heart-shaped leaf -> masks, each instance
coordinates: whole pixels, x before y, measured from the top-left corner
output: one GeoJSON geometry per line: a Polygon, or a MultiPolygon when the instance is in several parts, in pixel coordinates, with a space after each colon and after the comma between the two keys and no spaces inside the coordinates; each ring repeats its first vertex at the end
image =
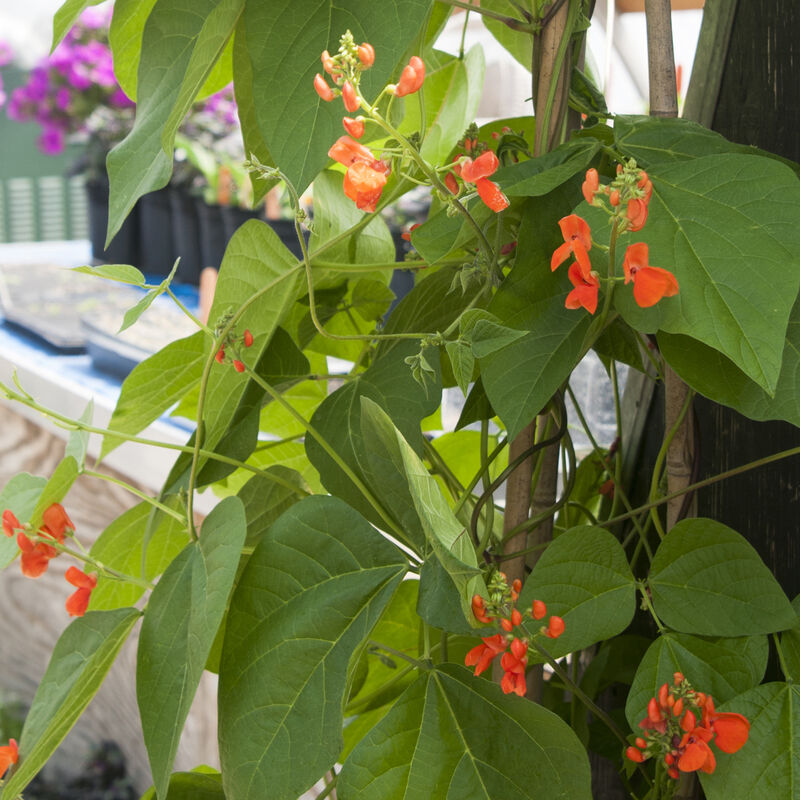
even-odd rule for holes
{"type": "Polygon", "coordinates": [[[674,526],[660,544],[651,564],[649,583],[655,609],[664,624],[680,632],[711,636],[740,636],[775,632],[794,626],[796,615],[783,591],[754,548],[739,534],[721,523],[708,519],[686,519],[674,526]]]}

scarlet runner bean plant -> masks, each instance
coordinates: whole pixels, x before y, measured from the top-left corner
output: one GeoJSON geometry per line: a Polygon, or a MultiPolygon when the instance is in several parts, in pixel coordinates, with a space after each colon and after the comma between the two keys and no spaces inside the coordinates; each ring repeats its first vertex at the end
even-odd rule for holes
{"type": "MultiPolygon", "coordinates": [[[[800,281],[797,171],[766,153],[743,149],[687,120],[610,115],[577,66],[588,22],[582,0],[469,6],[515,57],[533,51],[532,89],[537,115],[475,124],[485,65],[478,46],[451,57],[434,46],[456,0],[343,1],[325,6],[298,0],[287,10],[266,0],[198,0],[190,14],[178,0],[159,0],[141,13],[116,5],[110,41],[142,42],[114,53],[123,86],[138,101],[135,129],[109,156],[111,237],[141,194],[168,182],[175,131],[193,102],[232,80],[256,197],[283,179],[293,200],[302,259],[295,259],[266,224],[251,220],[237,231],[226,251],[208,324],[150,357],[127,377],[108,427],[65,416],[18,385],[1,387],[5,395],[73,431],[66,456],[49,479],[20,474],[5,487],[0,560],[34,579],[59,554],[72,560],[65,613],[76,616],[57,643],[19,741],[0,746],[1,800],[18,798],[93,697],[120,647],[140,620],[136,681],[142,728],[157,800],[183,796],[291,800],[323,780],[322,795],[342,798],[590,798],[590,752],[615,768],[624,791],[637,800],[687,796],[694,774],[709,799],[794,797],[799,666],[796,609],[745,536],[712,519],[684,519],[666,529],[663,472],[671,428],[653,465],[626,468],[636,447],[621,411],[618,364],[659,383],[668,365],[694,389],[751,417],[799,423],[796,304],[800,281]],[[174,450],[174,465],[155,498],[130,487],[139,499],[86,552],[75,540],[67,492],[80,473],[103,480],[102,458],[126,440],[174,450]],[[219,772],[172,773],[178,739],[204,669],[218,674],[219,772]],[[599,443],[573,391],[572,373],[592,350],[611,375],[619,435],[609,447],[599,443]],[[391,311],[395,245],[381,212],[421,185],[431,194],[428,215],[405,231],[415,286],[391,311]],[[183,446],[142,439],[141,431],[174,405],[197,426],[183,446]],[[442,432],[442,391],[466,397],[457,425],[442,432]],[[520,510],[512,482],[526,464],[536,501],[520,510]],[[199,527],[193,499],[205,488],[221,499],[199,527]],[[585,125],[569,133],[565,115],[570,84],[585,125]],[[313,218],[307,218],[297,199],[313,183],[313,218]],[[99,440],[101,467],[85,459],[90,435],[99,440]],[[579,458],[572,436],[582,427],[591,446],[579,458]],[[555,448],[562,466],[556,482],[547,454],[555,448]],[[561,46],[542,46],[557,24],[561,46]],[[764,683],[770,652],[777,665],[764,683]]],[[[151,288],[131,265],[97,267],[95,275],[170,294],[169,282],[151,288]]],[[[80,9],[71,1],[58,12],[56,40],[80,9]]]]}

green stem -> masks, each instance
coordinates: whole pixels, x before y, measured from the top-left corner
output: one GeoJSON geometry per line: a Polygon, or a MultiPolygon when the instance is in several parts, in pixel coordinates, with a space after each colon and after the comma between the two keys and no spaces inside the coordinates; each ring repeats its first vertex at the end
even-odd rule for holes
{"type": "Polygon", "coordinates": [[[498,20],[514,30],[525,32],[532,32],[534,29],[534,25],[473,4],[462,0],[438,0],[444,4],[474,12],[490,18],[498,20]]]}
{"type": "MultiPolygon", "coordinates": [[[[368,272],[380,270],[393,270],[397,268],[415,270],[427,269],[430,265],[426,262],[380,262],[359,264],[353,265],[336,262],[323,261],[315,259],[314,254],[311,254],[312,261],[311,265],[312,269],[328,269],[340,272],[349,273],[353,273],[368,272]]],[[[462,259],[455,261],[447,261],[437,262],[437,267],[441,265],[457,265],[462,263],[462,259]]]]}
{"type": "MultiPolygon", "coordinates": [[[[385,644],[370,639],[367,644],[373,648],[383,651],[403,660],[404,660],[415,668],[420,669],[427,668],[424,662],[411,656],[404,652],[385,644]]],[[[428,653],[431,651],[428,646],[428,653]]],[[[423,657],[428,658],[429,654],[423,657]]]]}
{"type": "Polygon", "coordinates": [[[786,662],[780,641],[777,634],[773,633],[772,636],[776,650],[781,670],[787,682],[792,682],[795,677],[789,669],[786,662]]]}
{"type": "Polygon", "coordinates": [[[405,533],[389,515],[360,478],[355,473],[328,441],[282,395],[250,368],[247,368],[248,375],[269,394],[272,399],[283,407],[317,442],[355,486],[384,522],[390,531],[405,544],[413,550],[414,546],[405,533]]]}
{"type": "Polygon", "coordinates": [[[503,437],[488,456],[485,462],[482,461],[480,469],[472,479],[455,505],[452,512],[457,515],[464,505],[472,496],[473,491],[477,485],[482,479],[487,478],[487,486],[490,481],[489,470],[491,465],[503,450],[507,444],[507,438],[503,437]]]}
{"type": "Polygon", "coordinates": [[[611,359],[611,378],[614,403],[617,438],[617,448],[615,456],[614,468],[614,484],[615,490],[611,510],[608,515],[613,517],[616,514],[620,499],[615,488],[621,485],[622,481],[623,449],[624,442],[622,436],[622,418],[619,388],[616,361],[611,359]]]}
{"type": "Polygon", "coordinates": [[[206,325],[199,320],[182,302],[173,292],[170,286],[167,286],[166,290],[168,294],[181,311],[200,329],[204,330],[209,335],[214,339],[214,332],[206,325]]]}
{"type": "Polygon", "coordinates": [[[106,481],[119,486],[144,501],[148,503],[183,523],[186,523],[186,518],[178,512],[128,483],[122,480],[100,472],[83,469],[82,474],[86,476],[106,481]]]}
{"type": "Polygon", "coordinates": [[[335,788],[338,780],[338,775],[334,774],[330,781],[327,783],[321,793],[316,796],[316,800],[323,800],[330,795],[335,788]]]}
{"type": "Polygon", "coordinates": [[[465,41],[469,18],[472,9],[467,9],[464,15],[464,22],[462,28],[458,57],[460,61],[464,61],[465,49],[465,41]]]}
{"type": "Polygon", "coordinates": [[[645,607],[651,615],[657,627],[660,634],[664,634],[666,630],[655,611],[647,589],[647,584],[643,581],[637,581],[637,586],[643,599],[643,603],[645,607]]]}
{"type": "MultiPolygon", "coordinates": [[[[657,497],[662,471],[669,447],[691,405],[695,392],[691,389],[687,394],[682,407],[672,427],[668,432],[659,451],[653,470],[649,498],[651,503],[657,497]]],[[[661,539],[666,535],[656,508],[652,507],[650,511],[650,515],[654,525],[661,539]]]]}
{"type": "Polygon", "coordinates": [[[153,584],[148,581],[120,572],[105,565],[95,559],[90,555],[84,552],[82,553],[67,546],[49,539],[46,540],[39,537],[30,537],[33,539],[44,542],[59,551],[69,555],[76,559],[94,567],[96,570],[113,579],[128,582],[142,587],[149,590],[153,588],[153,584]]]}
{"type": "MultiPolygon", "coordinates": [[[[100,428],[63,415],[40,404],[25,394],[19,395],[0,382],[0,391],[9,399],[36,410],[59,426],[67,430],[78,430],[119,439],[130,442],[185,453],[195,453],[194,447],[169,443],[137,436],[111,429],[100,428]]],[[[279,484],[301,496],[306,496],[310,493],[273,474],[249,464],[211,451],[200,449],[200,456],[243,469],[279,484]]]]}

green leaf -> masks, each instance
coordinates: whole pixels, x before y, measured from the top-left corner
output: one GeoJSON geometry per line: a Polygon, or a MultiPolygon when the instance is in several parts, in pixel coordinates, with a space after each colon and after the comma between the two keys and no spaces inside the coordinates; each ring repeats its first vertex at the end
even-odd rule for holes
{"type": "Polygon", "coordinates": [[[352,291],[352,308],[364,321],[376,321],[382,318],[395,298],[394,292],[382,281],[365,278],[361,278],[355,284],[352,291]]]}
{"type": "Polygon", "coordinates": [[[482,319],[477,321],[471,329],[469,336],[472,344],[472,351],[477,358],[483,358],[524,337],[527,332],[510,328],[487,319],[482,319]]]}
{"type": "Polygon", "coordinates": [[[136,323],[141,316],[150,306],[153,302],[163,291],[159,288],[149,290],[133,307],[132,307],[125,312],[123,320],[118,332],[119,334],[136,323]]]}
{"type": "MultiPolygon", "coordinates": [[[[209,316],[210,324],[214,324],[225,314],[249,301],[247,308],[238,321],[237,329],[240,333],[249,328],[254,338],[254,344],[241,356],[245,362],[252,365],[257,364],[284,316],[297,298],[300,275],[296,260],[280,241],[273,229],[267,223],[251,220],[239,228],[229,242],[221,266],[213,303],[209,316]]],[[[235,372],[230,365],[214,363],[209,374],[203,416],[205,427],[204,447],[208,449],[216,448],[233,418],[250,380],[247,375],[235,372]]]]}
{"type": "Polygon", "coordinates": [[[72,271],[110,280],[115,282],[143,287],[146,283],[144,275],[135,267],[127,265],[109,264],[107,265],[73,267],[72,271]]]}
{"type": "MultiPolygon", "coordinates": [[[[798,618],[793,627],[783,632],[781,636],[781,644],[783,659],[781,666],[787,680],[793,680],[797,681],[800,677],[800,618],[798,618]]],[[[792,601],[792,605],[797,613],[800,608],[800,594],[792,601]]]]}
{"type": "MultiPolygon", "coordinates": [[[[248,86],[252,87],[254,116],[262,139],[275,161],[301,193],[328,161],[327,150],[341,134],[341,104],[323,102],[313,89],[313,77],[320,69],[320,54],[325,49],[336,53],[340,36],[349,28],[357,42],[371,42],[377,55],[374,66],[362,76],[361,89],[370,102],[390,79],[399,75],[398,63],[422,27],[432,0],[387,0],[378,6],[369,0],[345,0],[335,3],[330,0],[278,0],[268,3],[247,3],[242,20],[247,32],[248,86]],[[314,20],[314,24],[306,27],[301,38],[297,38],[299,20],[314,20]]],[[[237,84],[241,59],[235,61],[237,84]]]]}
{"type": "Polygon", "coordinates": [[[198,541],[188,545],[172,563],[153,590],[145,613],[139,641],[137,664],[137,695],[144,736],[157,795],[166,799],[172,766],[183,728],[219,626],[225,611],[246,536],[246,523],[243,505],[237,498],[225,498],[205,519],[198,541]]]}
{"type": "MultiPolygon", "coordinates": [[[[152,581],[162,573],[188,542],[189,536],[186,524],[167,514],[160,515],[158,523],[147,542],[146,559],[143,566],[143,550],[147,528],[153,507],[148,502],[142,502],[122,514],[105,529],[92,546],[90,553],[93,558],[108,567],[130,576],[142,576],[148,581],[152,581]]],[[[102,580],[91,594],[90,610],[104,610],[133,605],[143,594],[146,588],[137,584],[114,580],[102,580]]],[[[184,506],[179,497],[166,499],[167,504],[176,509],[184,506]]]]}
{"type": "MultiPolygon", "coordinates": [[[[634,331],[620,319],[618,318],[604,329],[592,347],[608,369],[611,360],[627,364],[638,370],[643,371],[643,358],[639,341],[634,331]]],[[[659,336],[659,347],[663,353],[661,338],[659,336]]]]}
{"type": "Polygon", "coordinates": [[[55,13],[53,21],[53,35],[50,53],[52,54],[55,49],[86,8],[93,5],[97,5],[105,1],[103,0],[66,0],[55,13]]]}
{"type": "MultiPolygon", "coordinates": [[[[456,270],[443,268],[418,283],[395,307],[388,319],[384,332],[390,334],[444,330],[459,317],[462,311],[475,301],[475,295],[481,290],[479,286],[472,287],[463,294],[450,291],[456,270]]],[[[380,342],[377,351],[377,357],[381,357],[401,344],[400,340],[385,339],[380,342]]]]}
{"type": "Polygon", "coordinates": [[[551,271],[549,257],[562,239],[553,218],[570,205],[572,194],[564,188],[563,193],[529,200],[520,231],[515,265],[488,307],[506,327],[529,330],[528,335],[480,360],[482,382],[492,406],[508,430],[509,439],[513,439],[543,408],[580,360],[591,316],[581,309],[571,310],[564,307],[565,298],[571,287],[563,270],[551,271]]]}
{"type": "Polygon", "coordinates": [[[673,271],[680,286],[679,294],[645,310],[636,306],[629,288],[615,293],[615,304],[627,322],[637,329],[651,332],[657,330],[691,337],[722,353],[770,395],[774,395],[780,370],[788,321],[800,287],[800,229],[796,224],[795,209],[800,206],[800,182],[790,169],[770,158],[726,153],[655,166],[649,172],[654,187],[649,212],[650,225],[636,237],[648,242],[650,263],[673,271]]]}
{"type": "MultiPolygon", "coordinates": [[[[496,40],[526,69],[530,72],[532,63],[532,55],[533,37],[531,33],[514,30],[503,22],[484,15],[480,15],[482,22],[496,40]]],[[[522,21],[519,9],[507,0],[490,0],[482,3],[482,7],[515,19],[522,21]]]]}
{"type": "MultiPolygon", "coordinates": [[[[74,457],[79,471],[84,469],[89,440],[89,431],[81,429],[71,430],[65,450],[65,457],[74,457]]],[[[79,421],[87,425],[91,425],[94,409],[94,403],[92,398],[90,400],[81,416],[79,417],[79,421]]]]}
{"type": "MultiPolygon", "coordinates": [[[[450,55],[437,68],[426,72],[424,85],[425,111],[425,136],[419,152],[429,163],[438,164],[444,162],[468,126],[475,119],[484,83],[485,61],[481,46],[473,46],[462,59],[450,55]]],[[[406,111],[400,131],[407,134],[422,132],[420,105],[415,98],[410,97],[406,103],[406,111]]]]}
{"type": "Polygon", "coordinates": [[[109,42],[113,53],[114,71],[117,81],[128,97],[135,100],[137,95],[137,78],[142,45],[142,40],[145,24],[157,0],[116,0],[109,33],[109,42]]]}
{"type": "Polygon", "coordinates": [[[220,668],[219,707],[220,755],[226,796],[244,800],[263,800],[264,786],[269,786],[270,800],[294,800],[332,766],[341,748],[343,696],[352,655],[372,629],[406,571],[406,559],[356,512],[334,497],[312,496],[289,509],[262,538],[251,557],[232,598],[220,668]]]}
{"type": "MultiPolygon", "coordinates": [[[[553,540],[544,551],[525,584],[519,599],[520,608],[531,606],[533,600],[545,601],[548,616],[557,615],[564,619],[565,631],[559,638],[547,642],[547,651],[556,657],[578,650],[621,633],[630,623],[636,608],[635,583],[624,551],[618,540],[609,532],[597,527],[584,526],[568,530],[553,540]]],[[[547,617],[542,621],[529,620],[524,624],[533,635],[547,622],[547,617]]],[[[532,649],[529,657],[535,657],[532,649]]]]}
{"type": "Polygon", "coordinates": [[[470,383],[472,380],[475,361],[472,349],[470,345],[461,340],[456,340],[445,343],[446,351],[449,357],[455,379],[459,387],[466,396],[470,383]]]}
{"type": "Polygon", "coordinates": [[[422,572],[419,613],[431,625],[455,632],[471,632],[474,618],[471,609],[471,600],[474,595],[485,591],[474,548],[467,531],[454,515],[434,478],[386,413],[367,396],[361,399],[362,434],[373,475],[384,477],[387,489],[384,493],[396,516],[403,524],[404,530],[413,532],[412,542],[419,547],[417,530],[421,527],[426,545],[423,550],[427,565],[432,556],[446,572],[443,580],[431,581],[428,573],[422,572]],[[461,613],[442,615],[441,591],[451,595],[450,607],[456,606],[461,613]]]}
{"type": "Polygon", "coordinates": [[[280,477],[284,482],[279,484],[265,476],[255,475],[240,489],[237,495],[243,504],[247,522],[247,536],[245,544],[249,547],[255,546],[269,528],[285,511],[299,500],[300,496],[298,492],[292,490],[289,486],[302,487],[304,483],[299,473],[294,470],[279,465],[267,469],[268,474],[280,477]]]}
{"type": "MultiPolygon", "coordinates": [[[[21,522],[25,522],[31,517],[38,500],[47,484],[47,479],[24,472],[13,476],[4,487],[0,495],[0,513],[8,508],[21,522]]],[[[0,539],[0,570],[6,568],[16,557],[18,553],[16,538],[3,536],[0,539]]]]}
{"type": "Polygon", "coordinates": [[[337,782],[337,791],[344,800],[399,800],[403,798],[436,798],[440,800],[496,800],[500,798],[537,798],[582,800],[591,798],[589,761],[585,750],[569,727],[558,716],[540,706],[502,693],[498,685],[475,678],[462,666],[444,664],[421,675],[399,699],[390,711],[361,741],[346,760],[337,782]]]}
{"type": "MultiPolygon", "coordinates": [[[[455,250],[463,247],[476,237],[475,230],[460,213],[454,216],[448,214],[448,206],[429,216],[428,220],[411,233],[411,242],[422,258],[430,264],[434,264],[455,250]]],[[[495,214],[479,198],[463,203],[481,229],[495,221],[495,214]]],[[[472,259],[465,257],[467,263],[472,259]]]]}
{"type": "Polygon", "coordinates": [[[18,796],[44,765],[83,712],[97,691],[140,614],[136,608],[123,608],[112,611],[90,612],[72,622],[63,633],[56,644],[46,671],[40,682],[26,719],[20,742],[20,761],[16,770],[3,786],[2,800],[12,800],[18,796]]]}
{"type": "Polygon", "coordinates": [[[722,524],[710,519],[686,519],[674,526],[662,541],[652,562],[649,581],[654,607],[664,624],[680,632],[711,636],[737,636],[770,633],[793,627],[796,615],[783,591],[756,551],[741,535],[722,524]]]}
{"type": "Polygon", "coordinates": [[[697,123],[683,118],[659,118],[647,116],[617,115],[614,121],[614,136],[617,147],[628,157],[634,158],[640,166],[650,169],[657,164],[675,163],[713,154],[737,153],[780,158],[754,147],[735,143],[697,123]]]}
{"type": "Polygon", "coordinates": [[[491,178],[498,182],[507,196],[539,196],[548,194],[574,176],[585,171],[600,150],[600,143],[595,139],[575,139],[542,156],[510,165],[499,170],[491,178]]]}
{"type": "Polygon", "coordinates": [[[242,11],[244,0],[194,0],[189,14],[183,0],[160,0],[153,7],[144,26],[138,75],[136,120],[133,129],[123,141],[112,150],[107,159],[110,182],[108,241],[114,236],[140,196],[166,185],[171,174],[175,133],[224,49],[242,11]]]}
{"type": "MultiPolygon", "coordinates": [[[[225,795],[223,791],[221,774],[206,774],[195,772],[178,772],[171,774],[167,793],[164,800],[225,800],[225,795]]],[[[154,786],[142,796],[140,800],[157,800],[154,786]]]]}
{"type": "Polygon", "coordinates": [[[44,488],[29,519],[31,527],[36,530],[41,527],[45,510],[54,503],[60,503],[68,493],[78,476],[78,464],[73,456],[67,455],[59,463],[44,488]]]}
{"type": "Polygon", "coordinates": [[[766,636],[714,639],[706,639],[668,632],[654,640],[639,665],[626,702],[626,716],[632,729],[638,730],[638,723],[646,714],[649,700],[658,694],[659,687],[665,683],[672,684],[674,672],[682,672],[695,689],[712,695],[717,706],[758,685],[766,669],[769,648],[766,636]]]}
{"type": "MultiPolygon", "coordinates": [[[[191,336],[172,342],[165,347],[136,366],[123,382],[120,396],[109,423],[109,430],[130,435],[137,434],[154,421],[199,381],[204,359],[205,335],[201,330],[191,336]],[[158,392],[153,391],[154,384],[160,388],[158,392]]],[[[99,458],[103,458],[126,440],[109,433],[104,437],[99,458]]]]}
{"type": "MultiPolygon", "coordinates": [[[[314,180],[314,226],[309,242],[309,249],[313,263],[315,251],[334,238],[343,234],[360,221],[364,215],[344,193],[342,186],[344,177],[340,171],[324,170],[314,180]]],[[[395,261],[396,252],[392,236],[386,223],[380,215],[374,215],[368,224],[359,232],[346,238],[338,244],[326,250],[321,258],[326,262],[336,262],[348,266],[367,263],[391,263],[395,261]]],[[[333,269],[325,270],[314,268],[315,288],[320,289],[340,283],[345,276],[333,269]]],[[[362,275],[385,284],[389,276],[389,272],[378,270],[362,275]]]]}
{"type": "Polygon", "coordinates": [[[786,334],[780,372],[775,390],[774,398],[749,378],[729,359],[720,352],[682,335],[659,334],[658,340],[660,350],[670,365],[683,380],[703,395],[717,402],[735,409],[751,419],[758,420],[781,419],[800,426],[800,298],[793,307],[786,334]]]}
{"type": "Polygon", "coordinates": [[[720,706],[717,710],[743,714],[751,724],[748,741],[737,753],[730,755],[716,751],[717,766],[713,775],[700,775],[703,790],[708,800],[729,800],[733,798],[747,798],[751,800],[798,800],[800,796],[800,753],[797,748],[800,741],[800,689],[797,685],[777,682],[759,686],[720,706]]]}
{"type": "MultiPolygon", "coordinates": [[[[361,399],[366,397],[378,403],[387,413],[416,451],[422,453],[422,436],[419,422],[438,408],[440,393],[437,372],[435,385],[424,388],[416,382],[404,360],[418,351],[418,342],[404,341],[372,364],[370,368],[353,380],[347,382],[328,397],[319,407],[311,419],[311,424],[327,441],[348,466],[381,497],[381,475],[376,475],[368,458],[363,437],[361,399]]],[[[305,445],[309,460],[319,472],[323,484],[330,493],[340,497],[377,525],[383,525],[384,521],[336,462],[312,436],[306,436],[305,445]]],[[[407,532],[413,541],[417,537],[410,528],[407,532]]],[[[438,368],[438,359],[435,359],[434,368],[438,368]]]]}

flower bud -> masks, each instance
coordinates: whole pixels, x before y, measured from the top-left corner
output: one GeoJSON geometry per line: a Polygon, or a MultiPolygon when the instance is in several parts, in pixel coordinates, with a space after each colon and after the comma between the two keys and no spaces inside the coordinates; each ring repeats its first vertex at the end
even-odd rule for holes
{"type": "Polygon", "coordinates": [[[446,186],[450,193],[454,195],[458,195],[459,191],[459,186],[455,176],[452,172],[448,172],[445,177],[444,182],[446,186]]]}
{"type": "Polygon", "coordinates": [[[321,55],[321,59],[324,70],[330,75],[333,75],[335,63],[327,50],[324,50],[321,55]]]}
{"type": "Polygon", "coordinates": [[[546,604],[542,601],[538,600],[534,600],[532,606],[532,615],[534,619],[538,620],[543,619],[547,612],[546,604]]]}
{"type": "Polygon", "coordinates": [[[513,625],[517,626],[521,624],[522,618],[521,613],[517,609],[513,609],[511,613],[510,619],[513,625]]]}
{"type": "Polygon", "coordinates": [[[322,76],[321,74],[317,73],[314,79],[314,86],[315,90],[322,100],[326,102],[330,102],[334,99],[334,95],[333,91],[322,76]]]}
{"type": "Polygon", "coordinates": [[[658,700],[659,706],[663,709],[667,708],[668,705],[667,700],[669,696],[669,688],[667,683],[665,683],[658,689],[658,700]]]}
{"type": "Polygon", "coordinates": [[[245,370],[245,366],[243,362],[237,359],[233,361],[234,369],[239,373],[243,373],[245,370]]]}
{"type": "Polygon", "coordinates": [[[635,740],[635,744],[639,749],[643,750],[647,747],[647,743],[646,740],[641,737],[637,737],[635,740]]]}
{"type": "Polygon", "coordinates": [[[673,766],[668,769],[668,776],[673,779],[676,780],[680,777],[680,774],[678,770],[673,766]]]}
{"type": "Polygon", "coordinates": [[[216,361],[221,364],[224,362],[225,354],[225,349],[224,345],[220,347],[215,356],[216,361]]]}
{"type": "Polygon", "coordinates": [[[365,126],[363,118],[353,119],[345,116],[342,121],[345,129],[349,135],[356,139],[362,138],[365,130],[365,126]]]}
{"type": "Polygon", "coordinates": [[[545,633],[549,638],[557,638],[565,631],[565,624],[563,619],[558,616],[551,616],[549,622],[548,627],[545,633]]]}
{"type": "Polygon", "coordinates": [[[351,113],[357,111],[360,106],[360,102],[352,85],[349,81],[345,81],[342,87],[342,97],[346,110],[351,113]]]}
{"type": "Polygon", "coordinates": [[[631,746],[626,749],[626,755],[628,759],[637,763],[642,763],[645,759],[643,753],[635,747],[631,746]]]}
{"type": "Polygon", "coordinates": [[[362,43],[358,48],[358,56],[364,68],[369,68],[374,64],[375,56],[375,52],[373,46],[368,43],[362,43]]]}
{"type": "Polygon", "coordinates": [[[680,672],[675,672],[673,676],[675,686],[679,686],[685,679],[683,674],[680,672]]]}
{"type": "Polygon", "coordinates": [[[500,621],[501,627],[507,632],[512,632],[514,625],[510,619],[502,618],[500,621]]]}
{"type": "Polygon", "coordinates": [[[254,338],[252,334],[249,329],[245,329],[243,336],[243,340],[245,347],[249,348],[253,345],[254,338]]]}

